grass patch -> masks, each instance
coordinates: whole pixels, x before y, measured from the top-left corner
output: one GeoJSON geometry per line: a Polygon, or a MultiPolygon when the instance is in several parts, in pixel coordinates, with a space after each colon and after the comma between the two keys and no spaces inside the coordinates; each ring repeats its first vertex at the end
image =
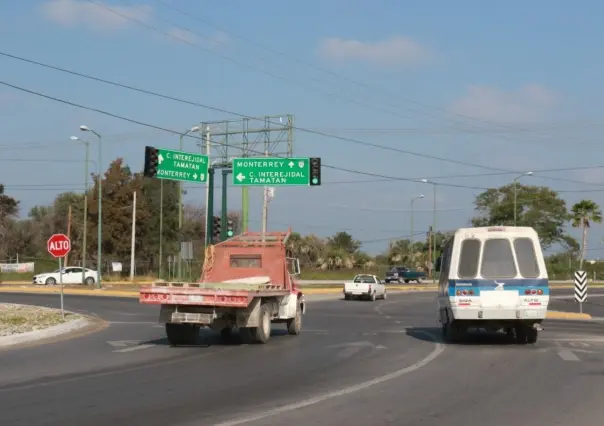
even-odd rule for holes
{"type": "Polygon", "coordinates": [[[23,333],[31,331],[43,329],[64,323],[79,318],[79,316],[74,314],[66,313],[64,321],[59,310],[28,305],[6,304],[0,304],[0,336],[5,336],[23,333]]]}

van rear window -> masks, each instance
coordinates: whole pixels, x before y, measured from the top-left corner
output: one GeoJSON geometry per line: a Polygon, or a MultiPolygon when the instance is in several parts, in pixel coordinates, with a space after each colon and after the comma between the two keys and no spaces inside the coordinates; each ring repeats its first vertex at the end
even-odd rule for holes
{"type": "Polygon", "coordinates": [[[462,279],[471,279],[476,277],[478,270],[478,266],[481,242],[476,239],[467,239],[462,242],[458,268],[458,276],[462,279]]]}
{"type": "Polygon", "coordinates": [[[533,240],[529,238],[518,238],[514,240],[514,247],[520,273],[524,278],[535,278],[539,277],[540,272],[533,240]]]}
{"type": "Polygon", "coordinates": [[[506,278],[511,278],[516,277],[517,273],[516,267],[513,256],[512,248],[509,240],[502,238],[487,239],[484,243],[481,270],[481,274],[483,278],[491,279],[506,278]]]}

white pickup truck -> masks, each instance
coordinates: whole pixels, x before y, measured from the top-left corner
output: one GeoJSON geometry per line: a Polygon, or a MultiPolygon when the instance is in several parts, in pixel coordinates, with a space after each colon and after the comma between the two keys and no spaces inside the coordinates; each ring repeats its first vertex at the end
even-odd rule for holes
{"type": "Polygon", "coordinates": [[[387,299],[387,293],[385,285],[376,275],[360,274],[355,276],[351,282],[345,282],[343,290],[345,300],[351,300],[355,298],[366,298],[372,301],[376,301],[376,298],[387,299]]]}

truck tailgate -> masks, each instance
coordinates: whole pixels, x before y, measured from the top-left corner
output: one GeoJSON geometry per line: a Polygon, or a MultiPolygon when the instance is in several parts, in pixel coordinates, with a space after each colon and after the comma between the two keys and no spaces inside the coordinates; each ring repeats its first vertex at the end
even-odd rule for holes
{"type": "Polygon", "coordinates": [[[344,283],[344,290],[346,293],[357,294],[364,294],[369,292],[369,288],[370,284],[364,283],[345,282],[347,283],[344,283]]]}
{"type": "Polygon", "coordinates": [[[141,288],[139,292],[139,302],[143,304],[152,304],[156,305],[169,304],[233,307],[247,307],[254,297],[284,296],[288,294],[289,290],[273,288],[252,289],[230,288],[225,289],[221,288],[210,288],[182,286],[147,286],[141,288]]]}

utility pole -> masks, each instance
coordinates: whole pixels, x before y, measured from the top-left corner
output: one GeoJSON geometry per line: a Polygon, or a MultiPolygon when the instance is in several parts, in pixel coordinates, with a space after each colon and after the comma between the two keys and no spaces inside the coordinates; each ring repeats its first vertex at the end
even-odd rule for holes
{"type": "Polygon", "coordinates": [[[131,248],[130,271],[130,280],[134,282],[135,270],[135,239],[136,231],[135,233],[136,227],[136,210],[137,194],[135,190],[133,193],[132,223],[131,240],[131,248]]]}
{"type": "MultiPolygon", "coordinates": [[[[67,235],[70,240],[71,240],[71,225],[72,211],[72,207],[70,204],[68,208],[67,228],[67,235]]],[[[68,264],[68,258],[69,254],[70,253],[66,254],[64,264],[65,268],[68,264]]]]}

